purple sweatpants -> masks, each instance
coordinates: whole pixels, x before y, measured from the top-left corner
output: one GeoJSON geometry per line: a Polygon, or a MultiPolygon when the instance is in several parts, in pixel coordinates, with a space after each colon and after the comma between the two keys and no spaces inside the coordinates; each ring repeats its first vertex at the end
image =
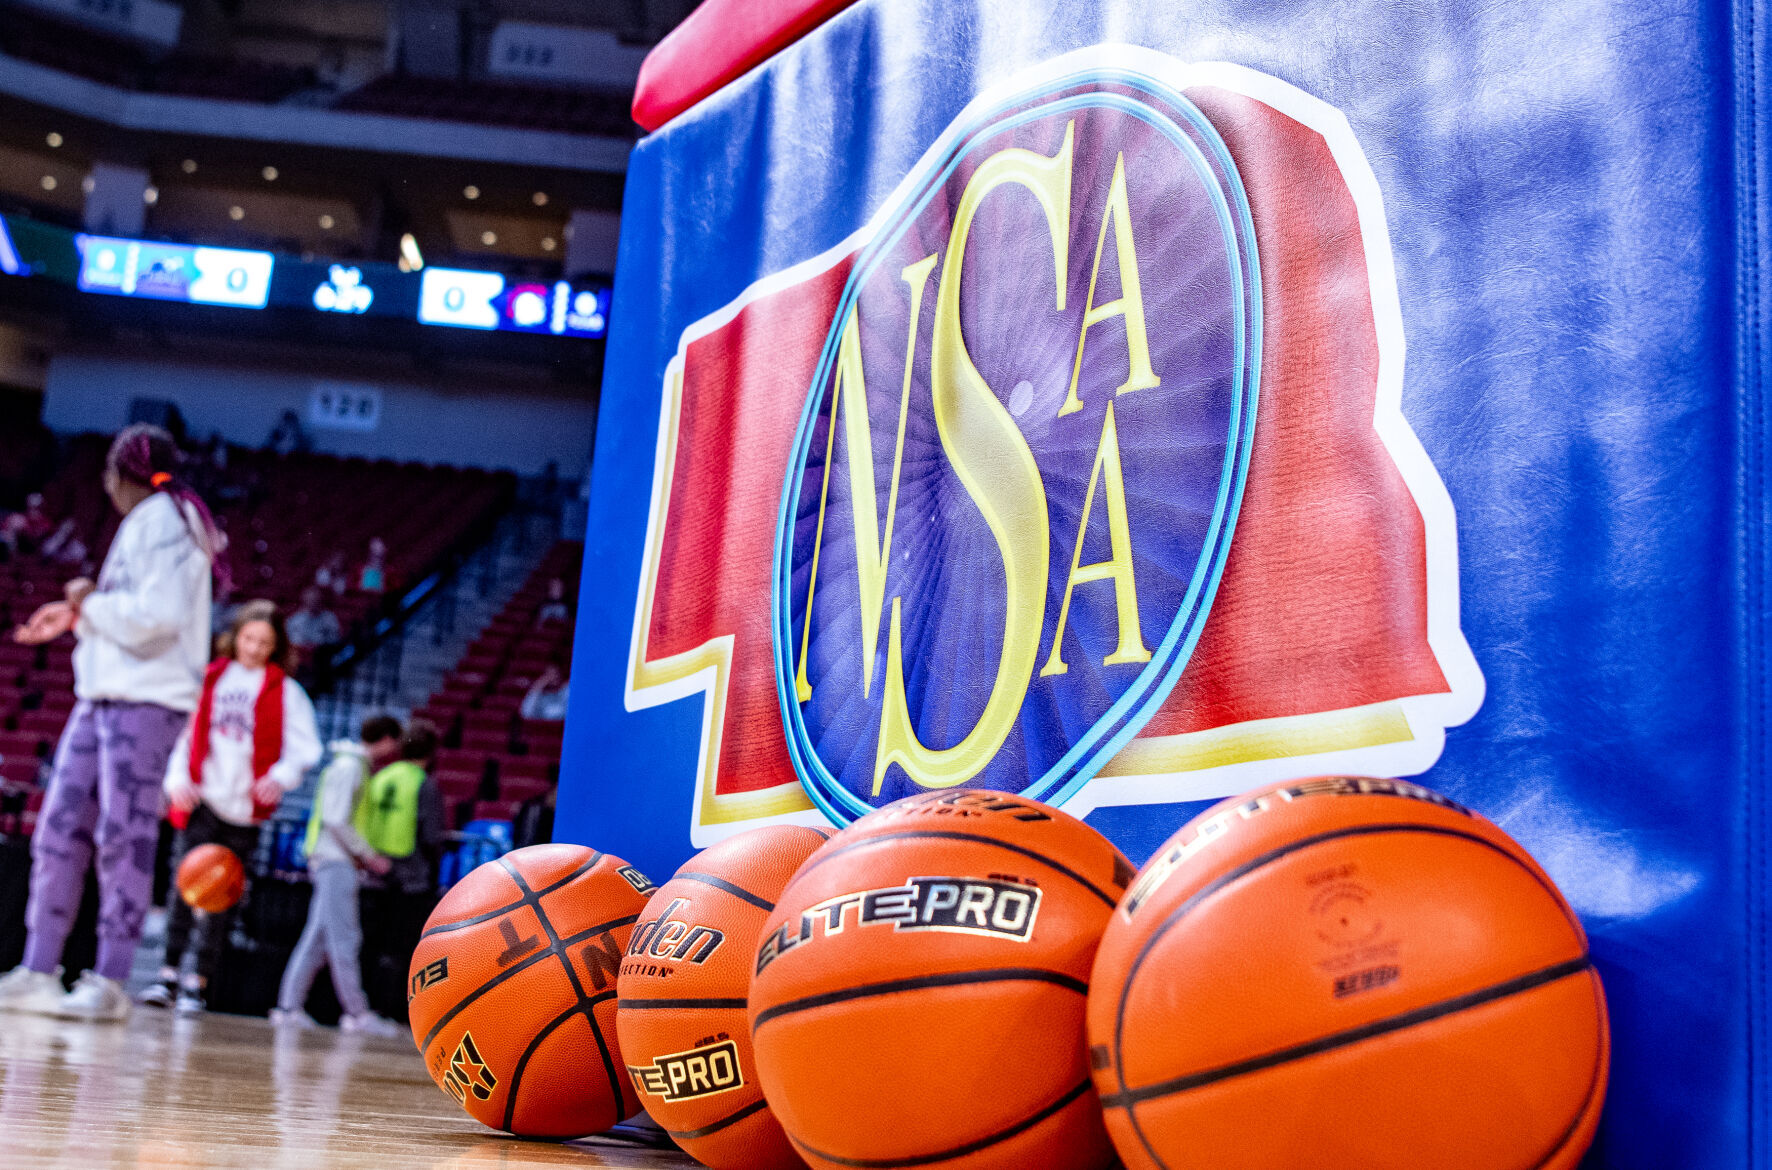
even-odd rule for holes
{"type": "Polygon", "coordinates": [[[32,840],[32,871],[27,913],[28,935],[24,961],[31,970],[48,973],[56,968],[81,899],[87,869],[96,853],[100,903],[96,973],[121,982],[128,977],[151,895],[163,779],[171,751],[189,716],[155,704],[84,700],[77,703],[59,741],[51,783],[32,840]]]}

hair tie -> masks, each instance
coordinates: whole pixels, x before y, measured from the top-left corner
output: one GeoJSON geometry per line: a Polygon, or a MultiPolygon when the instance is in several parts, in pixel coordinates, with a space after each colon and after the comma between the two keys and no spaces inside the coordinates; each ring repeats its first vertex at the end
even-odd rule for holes
{"type": "Polygon", "coordinates": [[[149,482],[152,487],[157,489],[165,486],[171,482],[172,478],[171,474],[167,472],[162,471],[153,473],[150,477],[149,482]]]}

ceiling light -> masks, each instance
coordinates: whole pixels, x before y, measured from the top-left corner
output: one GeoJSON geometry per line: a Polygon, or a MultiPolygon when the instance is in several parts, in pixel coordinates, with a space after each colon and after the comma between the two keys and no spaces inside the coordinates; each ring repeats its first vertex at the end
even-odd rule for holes
{"type": "Polygon", "coordinates": [[[48,191],[54,191],[57,186],[57,179],[52,175],[45,175],[40,179],[40,184],[43,190],[48,191]]]}
{"type": "Polygon", "coordinates": [[[46,141],[48,146],[52,148],[58,148],[62,146],[64,140],[62,135],[58,132],[51,131],[47,134],[46,141]]]}
{"type": "Polygon", "coordinates": [[[328,214],[322,214],[318,220],[319,226],[324,230],[331,230],[335,225],[334,217],[328,214]]]}
{"type": "Polygon", "coordinates": [[[489,230],[482,232],[480,238],[483,245],[490,247],[497,244],[497,236],[495,232],[489,230]]]}
{"type": "Polygon", "coordinates": [[[474,185],[469,185],[463,188],[463,196],[469,200],[474,200],[478,198],[480,194],[480,189],[474,185]]]}
{"type": "Polygon", "coordinates": [[[402,263],[408,271],[422,270],[425,263],[415,237],[410,233],[404,233],[400,241],[400,254],[402,263]]]}
{"type": "Polygon", "coordinates": [[[555,250],[557,246],[556,240],[552,237],[543,237],[540,242],[541,246],[544,251],[551,252],[555,250]]]}
{"type": "Polygon", "coordinates": [[[159,192],[157,188],[150,185],[145,188],[143,192],[143,199],[144,203],[151,206],[157,203],[159,196],[159,192]]]}
{"type": "Polygon", "coordinates": [[[229,208],[228,214],[230,218],[235,221],[239,221],[243,219],[245,215],[244,209],[238,205],[234,205],[229,208]]]}
{"type": "Polygon", "coordinates": [[[266,166],[262,168],[261,174],[266,182],[276,181],[279,175],[278,169],[274,166],[266,166]]]}
{"type": "Polygon", "coordinates": [[[536,207],[546,206],[549,200],[548,196],[545,192],[537,191],[532,196],[532,201],[536,207]]]}
{"type": "Polygon", "coordinates": [[[194,159],[186,158],[181,162],[181,169],[186,175],[195,173],[198,169],[198,165],[194,159]]]}

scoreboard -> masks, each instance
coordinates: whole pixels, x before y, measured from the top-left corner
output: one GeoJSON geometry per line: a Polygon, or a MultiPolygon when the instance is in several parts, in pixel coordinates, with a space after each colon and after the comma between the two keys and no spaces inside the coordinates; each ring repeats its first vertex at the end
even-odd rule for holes
{"type": "Polygon", "coordinates": [[[16,216],[0,216],[0,274],[72,283],[84,293],[256,310],[270,308],[341,315],[398,318],[428,326],[599,339],[607,334],[610,288],[600,281],[516,279],[498,271],[431,267],[411,272],[389,263],[314,261],[268,252],[74,233],[16,216]]]}

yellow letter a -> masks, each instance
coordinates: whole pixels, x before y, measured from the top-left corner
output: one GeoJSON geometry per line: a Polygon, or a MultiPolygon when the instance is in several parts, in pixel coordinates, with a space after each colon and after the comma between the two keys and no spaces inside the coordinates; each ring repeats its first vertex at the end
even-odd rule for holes
{"type": "Polygon", "coordinates": [[[1104,665],[1147,662],[1152,656],[1142,642],[1120,454],[1112,400],[1108,401],[1103,430],[1083,506],[1071,570],[1065,589],[1050,654],[1040,673],[1042,677],[1063,674],[1069,669],[1062,657],[1061,648],[1074,587],[1080,583],[1109,579],[1114,583],[1119,631],[1118,648],[1104,659],[1104,665]],[[1079,565],[1098,481],[1104,479],[1111,552],[1109,560],[1088,565],[1079,565]]]}
{"type": "Polygon", "coordinates": [[[1057,414],[1061,417],[1083,409],[1077,391],[1087,332],[1091,327],[1114,316],[1123,316],[1128,346],[1128,375],[1115,394],[1159,386],[1160,378],[1152,371],[1131,221],[1123,154],[1118,156],[1102,218],[1090,284],[1067,397],[1057,414]],[[1094,300],[1110,218],[1113,223],[1121,293],[1120,298],[1097,306],[1094,300]]]}

